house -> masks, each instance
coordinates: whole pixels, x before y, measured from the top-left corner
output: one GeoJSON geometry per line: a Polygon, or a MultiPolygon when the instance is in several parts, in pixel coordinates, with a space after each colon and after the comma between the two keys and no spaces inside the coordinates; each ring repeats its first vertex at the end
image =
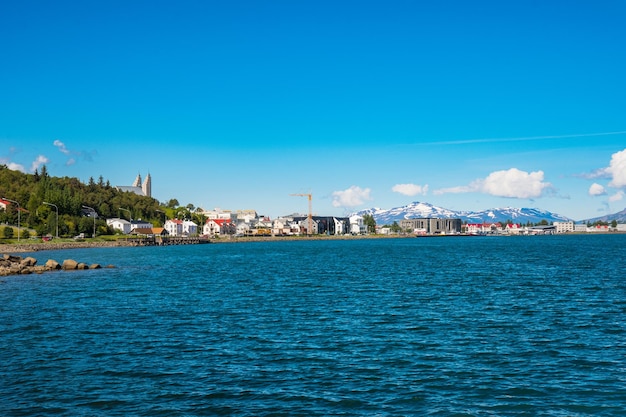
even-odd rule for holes
{"type": "Polygon", "coordinates": [[[188,220],[184,220],[182,223],[182,234],[185,236],[197,235],[198,233],[198,226],[192,221],[188,220]]]}
{"type": "Polygon", "coordinates": [[[160,227],[154,227],[153,226],[152,231],[155,236],[167,236],[168,234],[167,230],[164,229],[166,228],[160,227]]]}
{"type": "Polygon", "coordinates": [[[150,230],[153,226],[151,222],[142,221],[141,219],[135,220],[130,219],[130,226],[131,232],[135,229],[143,229],[150,228],[150,230]]]}
{"type": "Polygon", "coordinates": [[[523,227],[519,224],[511,223],[507,223],[504,228],[504,232],[511,235],[517,235],[522,233],[523,231],[523,227]]]}
{"type": "Polygon", "coordinates": [[[5,210],[6,210],[6,207],[11,204],[9,201],[2,199],[0,199],[0,209],[5,210]]]}
{"type": "Polygon", "coordinates": [[[153,236],[153,229],[151,228],[134,228],[130,233],[131,235],[140,236],[153,236]]]}
{"type": "Polygon", "coordinates": [[[280,236],[288,235],[292,234],[290,225],[294,220],[291,218],[285,217],[281,217],[274,220],[272,227],[272,234],[280,236]]]}
{"type": "Polygon", "coordinates": [[[219,219],[207,219],[204,226],[203,225],[202,234],[206,236],[214,236],[235,234],[236,228],[233,222],[229,219],[219,219]]]}
{"type": "Polygon", "coordinates": [[[494,234],[499,232],[502,228],[501,223],[477,223],[473,224],[469,223],[466,226],[466,233],[471,234],[494,234]]]}
{"type": "Polygon", "coordinates": [[[365,234],[367,230],[366,229],[366,225],[364,224],[363,217],[358,215],[354,215],[349,218],[350,227],[349,232],[350,233],[354,235],[361,234],[365,234]]]}
{"type": "Polygon", "coordinates": [[[164,227],[170,236],[182,236],[183,232],[183,221],[178,219],[169,219],[165,222],[164,227]]]}
{"type": "Polygon", "coordinates": [[[118,218],[111,218],[106,220],[107,226],[111,227],[113,230],[117,230],[122,232],[124,234],[129,234],[132,230],[130,222],[124,219],[118,218]]]}

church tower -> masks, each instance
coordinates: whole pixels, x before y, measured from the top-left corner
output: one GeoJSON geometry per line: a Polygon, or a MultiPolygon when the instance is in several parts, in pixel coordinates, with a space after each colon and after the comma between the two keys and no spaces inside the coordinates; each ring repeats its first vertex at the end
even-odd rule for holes
{"type": "Polygon", "coordinates": [[[135,180],[132,185],[134,187],[142,187],[142,181],[141,176],[142,175],[138,174],[135,180]]]}
{"type": "MultiPolygon", "coordinates": [[[[145,196],[151,197],[151,175],[148,173],[141,187],[142,187],[142,190],[145,196]]],[[[138,179],[140,180],[140,178],[138,175],[138,179]]]]}

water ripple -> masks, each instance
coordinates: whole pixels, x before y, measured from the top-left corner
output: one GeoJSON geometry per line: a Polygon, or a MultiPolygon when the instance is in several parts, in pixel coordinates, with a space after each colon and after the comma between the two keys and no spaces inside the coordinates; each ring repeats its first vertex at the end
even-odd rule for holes
{"type": "Polygon", "coordinates": [[[279,415],[375,415],[478,416],[482,415],[615,416],[626,414],[625,340],[626,286],[622,278],[624,235],[607,236],[559,236],[528,238],[426,239],[278,242],[157,248],[113,248],[77,252],[75,257],[119,265],[117,269],[5,278],[0,295],[0,407],[3,415],[98,416],[279,415]]]}

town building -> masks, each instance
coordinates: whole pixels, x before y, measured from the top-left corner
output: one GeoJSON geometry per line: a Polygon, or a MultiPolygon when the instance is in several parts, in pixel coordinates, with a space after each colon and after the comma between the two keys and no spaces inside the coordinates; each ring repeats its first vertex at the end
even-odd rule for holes
{"type": "Polygon", "coordinates": [[[433,235],[436,234],[460,234],[461,232],[462,223],[461,219],[428,218],[427,218],[417,218],[413,219],[401,219],[399,224],[402,230],[407,230],[417,234],[433,235]]]}
{"type": "Polygon", "coordinates": [[[167,232],[169,236],[190,236],[198,234],[198,226],[193,221],[187,220],[173,219],[169,219],[164,223],[164,228],[167,232]]]}
{"type": "Polygon", "coordinates": [[[182,236],[183,232],[183,228],[182,227],[183,221],[178,219],[169,219],[164,223],[164,227],[167,231],[170,236],[182,236]]]}
{"type": "Polygon", "coordinates": [[[130,234],[133,230],[138,229],[152,228],[153,227],[152,223],[144,221],[140,219],[136,220],[127,220],[119,218],[111,218],[106,220],[107,226],[110,226],[112,229],[121,231],[124,234],[130,234]]]}
{"type": "Polygon", "coordinates": [[[557,221],[553,222],[553,224],[556,228],[556,233],[563,233],[574,232],[575,230],[574,223],[573,221],[559,222],[561,221],[557,221]]]}
{"type": "Polygon", "coordinates": [[[202,231],[202,235],[212,237],[224,235],[234,235],[236,232],[236,227],[230,218],[226,219],[222,218],[217,218],[213,219],[207,219],[203,227],[202,231]]]}
{"type": "MultiPolygon", "coordinates": [[[[310,234],[316,234],[339,235],[348,233],[350,229],[350,218],[341,218],[329,216],[312,216],[312,225],[313,229],[310,234]]],[[[307,227],[308,229],[308,216],[294,216],[293,220],[299,224],[303,234],[308,234],[307,227]]]]}
{"type": "Polygon", "coordinates": [[[359,215],[354,215],[349,218],[350,227],[349,232],[349,233],[354,235],[363,234],[367,233],[367,227],[364,222],[363,217],[359,215]]]}

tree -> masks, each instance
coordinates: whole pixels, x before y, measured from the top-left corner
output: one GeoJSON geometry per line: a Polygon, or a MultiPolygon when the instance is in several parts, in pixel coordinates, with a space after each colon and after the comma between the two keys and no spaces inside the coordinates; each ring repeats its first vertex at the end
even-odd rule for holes
{"type": "Polygon", "coordinates": [[[611,227],[614,229],[618,228],[617,227],[617,220],[613,219],[611,223],[611,227]]]}
{"type": "Polygon", "coordinates": [[[4,226],[3,234],[4,238],[9,239],[13,238],[14,234],[13,228],[9,226],[5,227],[4,226]]]}
{"type": "Polygon", "coordinates": [[[368,233],[375,233],[376,229],[376,222],[372,215],[368,214],[364,214],[363,217],[363,221],[368,233]]]}
{"type": "Polygon", "coordinates": [[[398,221],[394,221],[392,225],[391,226],[390,230],[394,233],[399,233],[401,230],[401,228],[397,222],[398,221]]]}
{"type": "Polygon", "coordinates": [[[177,199],[173,198],[168,201],[167,206],[169,208],[175,208],[179,206],[179,203],[177,199]]]}

